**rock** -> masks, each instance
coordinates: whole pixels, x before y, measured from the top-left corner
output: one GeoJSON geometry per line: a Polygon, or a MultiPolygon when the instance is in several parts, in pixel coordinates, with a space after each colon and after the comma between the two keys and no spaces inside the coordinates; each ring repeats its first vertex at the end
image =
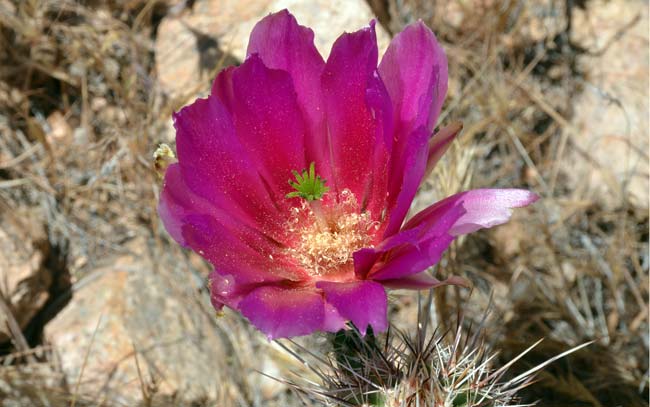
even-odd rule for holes
{"type": "Polygon", "coordinates": [[[93,394],[104,389],[109,397],[130,406],[143,399],[141,381],[156,388],[158,394],[170,396],[177,392],[190,399],[213,396],[221,375],[214,367],[227,357],[219,345],[220,341],[207,328],[211,323],[210,316],[191,311],[174,293],[173,283],[161,278],[154,269],[154,264],[144,240],[133,241],[128,247],[133,254],[113,259],[110,264],[91,271],[88,282],[75,291],[69,305],[46,326],[45,336],[60,355],[61,363],[69,383],[75,383],[81,375],[79,394],[93,394]],[[89,357],[82,373],[86,352],[89,357]]]}
{"type": "Polygon", "coordinates": [[[189,405],[195,402],[201,405],[238,405],[236,401],[250,397],[249,390],[259,396],[259,389],[264,389],[264,396],[272,397],[278,393],[277,384],[271,383],[255,370],[278,372],[269,356],[273,353],[261,334],[252,334],[249,326],[231,312],[217,319],[205,292],[200,291],[204,284],[203,278],[192,273],[194,262],[149,246],[144,238],[137,238],[125,246],[130,254],[107,260],[105,265],[87,273],[87,281],[80,281],[69,305],[46,326],[45,336],[59,357],[68,385],[74,387],[81,374],[79,395],[107,398],[112,404],[133,405],[149,400],[155,405],[189,405]]]}
{"type": "Polygon", "coordinates": [[[569,136],[577,151],[565,162],[570,165],[566,170],[576,194],[599,201],[609,207],[620,205],[622,194],[626,195],[632,203],[642,208],[647,208],[649,188],[648,147],[648,108],[649,67],[648,38],[648,9],[647,2],[631,0],[604,1],[588,1],[586,11],[574,11],[574,40],[591,52],[581,57],[581,64],[587,73],[584,91],[574,103],[576,109],[572,124],[578,133],[569,136]]]}
{"type": "MultiPolygon", "coordinates": [[[[181,104],[201,93],[207,91],[218,69],[235,63],[244,59],[250,33],[256,22],[268,14],[286,8],[295,15],[300,24],[311,27],[315,33],[315,44],[324,56],[328,55],[332,44],[341,33],[355,31],[369,23],[374,17],[367,3],[362,0],[255,0],[197,0],[190,9],[181,9],[177,15],[170,14],[162,20],[158,28],[155,49],[158,80],[164,92],[181,104]]],[[[380,50],[386,49],[389,41],[388,34],[378,25],[377,33],[380,50]]]]}
{"type": "MultiPolygon", "coordinates": [[[[20,328],[24,329],[36,314],[45,304],[49,297],[49,289],[52,283],[52,271],[47,268],[45,262],[49,254],[50,248],[44,226],[45,222],[36,210],[5,211],[5,207],[0,207],[4,213],[0,218],[0,290],[13,316],[20,328]]],[[[0,312],[0,343],[7,342],[12,336],[7,324],[5,312],[0,312]]]]}

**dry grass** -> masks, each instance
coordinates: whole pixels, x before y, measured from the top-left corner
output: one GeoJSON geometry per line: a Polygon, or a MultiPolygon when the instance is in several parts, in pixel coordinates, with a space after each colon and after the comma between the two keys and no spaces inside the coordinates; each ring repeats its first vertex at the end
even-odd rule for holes
{"type": "MultiPolygon", "coordinates": [[[[627,406],[648,405],[648,209],[635,207],[623,195],[613,209],[594,199],[573,194],[567,181],[572,166],[565,161],[572,144],[574,103],[585,82],[579,58],[586,51],[571,41],[571,7],[585,3],[580,1],[539,0],[534,2],[372,0],[382,21],[393,33],[418,17],[433,26],[448,51],[451,75],[450,90],[442,121],[463,120],[463,135],[424,187],[417,204],[467,188],[480,186],[523,187],[537,191],[543,199],[530,210],[522,210],[509,226],[476,234],[455,244],[439,271],[463,275],[474,283],[473,295],[455,289],[437,290],[435,303],[442,330],[455,324],[448,316],[463,308],[468,321],[480,318],[491,294],[495,304],[486,334],[495,349],[503,349],[501,364],[541,337],[550,338],[522,361],[522,370],[590,339],[597,343],[544,371],[540,381],[523,393],[524,401],[542,400],[540,406],[627,406]]],[[[148,0],[75,2],[70,0],[0,0],[0,211],[7,217],[28,206],[42,214],[37,221],[46,223],[50,244],[62,259],[60,273],[68,273],[77,287],[96,267],[98,260],[124,253],[126,242],[143,236],[179,262],[188,261],[163,232],[156,213],[158,181],[150,160],[158,142],[164,141],[168,118],[176,102],[166,100],[156,83],[153,45],[158,21],[169,11],[167,2],[148,0]]],[[[96,400],[74,392],[74,383],[65,383],[50,352],[36,352],[30,364],[22,353],[4,359],[0,372],[0,397],[45,405],[93,404],[96,400]]],[[[247,349],[238,353],[240,376],[220,384],[222,400],[202,400],[204,405],[290,405],[298,400],[284,393],[269,402],[260,399],[245,370],[255,365],[255,353],[270,348],[236,324],[229,340],[247,349]]],[[[32,349],[44,341],[38,328],[25,339],[32,349]]],[[[201,276],[208,269],[201,263],[185,268],[201,276]]],[[[107,394],[103,405],[119,405],[107,394]]],[[[41,324],[53,316],[43,315],[41,324]]],[[[199,290],[199,302],[206,294],[199,290]]]]}

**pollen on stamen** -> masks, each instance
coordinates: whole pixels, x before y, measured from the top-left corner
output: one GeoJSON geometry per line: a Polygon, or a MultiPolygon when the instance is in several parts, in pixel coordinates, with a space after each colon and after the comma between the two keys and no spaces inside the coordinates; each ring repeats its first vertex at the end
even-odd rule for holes
{"type": "Polygon", "coordinates": [[[352,256],[355,251],[365,247],[370,247],[374,236],[378,228],[378,223],[373,221],[369,212],[359,213],[359,207],[356,198],[348,189],[339,192],[339,203],[333,203],[324,207],[316,213],[309,202],[303,201],[301,207],[295,207],[287,224],[288,231],[296,237],[295,244],[288,249],[288,255],[292,258],[311,275],[323,275],[345,271],[352,265],[352,256]]]}

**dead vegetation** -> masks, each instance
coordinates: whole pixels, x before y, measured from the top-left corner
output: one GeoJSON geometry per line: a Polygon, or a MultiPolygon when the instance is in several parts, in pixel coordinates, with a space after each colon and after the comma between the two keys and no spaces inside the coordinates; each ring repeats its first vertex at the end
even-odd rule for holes
{"type": "MultiPolygon", "coordinates": [[[[510,225],[471,236],[455,245],[439,272],[462,275],[473,281],[473,293],[451,289],[436,292],[437,317],[442,329],[454,326],[449,317],[462,307],[468,320],[480,318],[492,297],[494,309],[486,333],[503,364],[541,337],[549,338],[521,362],[522,371],[587,340],[597,343],[548,368],[522,395],[526,401],[548,406],[639,406],[648,404],[648,206],[628,199],[623,180],[610,177],[604,180],[619,193],[614,201],[603,202],[572,183],[575,157],[592,162],[575,141],[580,130],[572,124],[577,98],[589,84],[589,71],[580,58],[603,51],[575,41],[574,16],[600,6],[594,1],[477,1],[369,0],[382,24],[393,34],[419,17],[433,28],[449,53],[451,87],[441,121],[461,120],[465,125],[464,134],[421,191],[418,205],[471,186],[530,187],[543,197],[533,209],[521,211],[510,225]]],[[[98,264],[128,252],[127,243],[141,237],[172,262],[183,263],[182,272],[193,273],[199,282],[184,301],[199,302],[206,299],[199,280],[208,267],[177,250],[161,228],[156,211],[158,184],[151,157],[159,141],[167,141],[167,118],[178,102],[168,100],[157,85],[154,52],[157,24],[167,14],[178,11],[165,1],[0,0],[0,217],[45,224],[59,281],[50,288],[50,299],[31,325],[15,335],[0,363],[0,396],[12,405],[94,405],[97,394],[82,394],[61,374],[61,361],[48,349],[43,327],[79,287],[91,280],[98,264]],[[38,214],[24,219],[25,212],[38,214]]],[[[246,352],[234,352],[230,382],[218,383],[220,400],[195,400],[196,405],[289,405],[297,400],[285,392],[263,401],[248,376],[256,352],[269,352],[270,346],[257,338],[246,341],[246,352]]],[[[155,399],[155,378],[143,377],[141,387],[146,405],[180,403],[181,398],[155,399]]],[[[611,44],[648,18],[646,14],[622,24],[611,44]]],[[[228,340],[236,344],[250,332],[228,320],[236,330],[228,340]]],[[[103,405],[123,405],[119,398],[100,392],[103,405]]],[[[178,273],[161,263],[158,273],[180,281],[178,273]]],[[[647,128],[632,128],[631,132],[647,132],[647,128]]],[[[602,104],[614,102],[604,96],[602,104]]]]}

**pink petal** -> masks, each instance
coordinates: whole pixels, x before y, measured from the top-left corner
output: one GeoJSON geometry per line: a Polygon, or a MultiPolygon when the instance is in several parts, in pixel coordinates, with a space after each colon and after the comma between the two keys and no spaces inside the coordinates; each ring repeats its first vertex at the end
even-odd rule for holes
{"type": "Polygon", "coordinates": [[[246,317],[260,330],[267,335],[269,340],[310,334],[317,330],[323,329],[325,318],[325,304],[322,294],[314,290],[306,289],[295,289],[265,286],[256,289],[246,296],[239,304],[240,311],[246,317]]]}
{"type": "Polygon", "coordinates": [[[445,233],[443,234],[424,239],[414,244],[411,244],[392,253],[387,253],[388,259],[383,262],[379,263],[377,267],[370,272],[369,278],[376,280],[391,280],[403,278],[412,274],[416,274],[435,264],[439,261],[446,250],[455,238],[445,233]]]}
{"type": "Polygon", "coordinates": [[[434,34],[421,21],[407,27],[392,40],[378,68],[381,77],[385,83],[393,105],[395,128],[395,143],[392,154],[389,187],[388,210],[391,218],[383,236],[390,236],[399,230],[427,168],[426,145],[441,109],[447,90],[447,60],[443,50],[438,44],[434,34]]]}
{"type": "Polygon", "coordinates": [[[536,201],[539,197],[530,191],[519,189],[478,189],[457,194],[440,201],[417,214],[405,225],[405,229],[413,228],[424,222],[430,223],[432,219],[437,219],[452,206],[461,205],[467,212],[458,219],[450,229],[449,233],[455,236],[470,233],[482,228],[487,228],[507,222],[512,214],[512,208],[524,207],[536,201]]]}
{"type": "Polygon", "coordinates": [[[392,157],[393,163],[389,188],[389,196],[387,197],[388,215],[388,224],[384,232],[385,237],[391,236],[399,230],[409,210],[416,193],[424,176],[428,157],[428,145],[429,135],[423,127],[419,127],[408,138],[404,149],[401,154],[394,152],[392,157]]]}
{"type": "Polygon", "coordinates": [[[179,163],[169,165],[165,173],[165,177],[162,190],[159,201],[158,210],[161,219],[165,228],[174,240],[184,247],[187,247],[187,243],[182,235],[183,219],[192,213],[199,213],[208,214],[217,212],[217,209],[207,201],[190,191],[185,182],[182,178],[179,163]]]}
{"type": "MultiPolygon", "coordinates": [[[[388,122],[376,120],[375,106],[370,107],[368,101],[381,95],[381,90],[377,88],[381,81],[376,73],[377,55],[376,37],[373,22],[370,27],[354,32],[341,35],[334,44],[322,76],[322,84],[331,150],[335,190],[350,189],[359,201],[363,201],[372,185],[373,167],[375,163],[375,151],[379,143],[384,143],[391,138],[383,133],[383,126],[388,122]]],[[[377,105],[376,100],[372,102],[377,105]]]]}
{"type": "Polygon", "coordinates": [[[238,305],[242,298],[244,297],[259,286],[259,284],[239,284],[232,275],[223,275],[215,270],[210,273],[208,280],[208,285],[210,293],[210,297],[211,303],[216,310],[221,310],[224,305],[234,309],[238,309],[238,305]]]}
{"type": "Polygon", "coordinates": [[[219,100],[213,96],[206,99],[199,99],[174,115],[174,122],[177,132],[177,149],[180,169],[184,182],[190,191],[206,200],[216,207],[224,209],[230,216],[251,227],[260,229],[264,234],[281,241],[284,237],[285,221],[260,177],[257,163],[253,161],[236,136],[230,115],[219,100]]]}
{"type": "Polygon", "coordinates": [[[304,116],[308,129],[306,142],[307,154],[307,162],[316,162],[322,177],[330,179],[329,147],[327,142],[323,103],[320,79],[325,63],[314,44],[314,33],[310,28],[299,25],[294,17],[286,9],[269,15],[257,23],[251,34],[247,55],[258,54],[266,66],[273,69],[279,69],[287,71],[291,76],[297,95],[298,103],[304,116]]]}
{"type": "Polygon", "coordinates": [[[393,38],[379,66],[379,72],[388,89],[394,108],[400,136],[405,136],[418,127],[423,126],[430,135],[436,122],[446,95],[448,78],[447,65],[447,59],[443,49],[438,43],[434,34],[425,24],[420,21],[406,27],[403,31],[393,38]]]}
{"type": "Polygon", "coordinates": [[[429,174],[433,169],[437,163],[447,150],[453,141],[460,132],[463,126],[460,122],[455,122],[439,130],[429,141],[429,148],[425,174],[429,174]]]}
{"type": "Polygon", "coordinates": [[[351,321],[359,330],[364,335],[369,324],[375,332],[383,332],[388,328],[387,313],[387,297],[384,289],[382,285],[372,281],[358,281],[342,283],[321,281],[317,283],[317,287],[322,289],[325,294],[325,300],[336,308],[341,316],[351,321]]]}
{"type": "Polygon", "coordinates": [[[293,178],[291,170],[300,171],[308,166],[305,155],[305,128],[290,75],[285,71],[268,69],[257,55],[252,55],[239,67],[232,72],[233,95],[232,112],[238,139],[253,161],[258,164],[259,175],[264,179],[266,187],[270,190],[276,204],[282,208],[290,204],[285,195],[293,190],[287,182],[293,178]]]}
{"type": "Polygon", "coordinates": [[[535,201],[538,197],[529,191],[513,189],[480,189],[457,194],[438,202],[415,215],[393,239],[401,241],[403,236],[408,236],[411,242],[385,250],[379,245],[374,250],[383,256],[372,267],[367,277],[376,280],[398,279],[421,271],[439,261],[444,252],[456,236],[480,229],[494,226],[505,222],[511,217],[511,208],[525,206],[535,201]],[[418,238],[413,238],[414,230],[417,234],[418,238]]]}
{"type": "Polygon", "coordinates": [[[382,254],[390,251],[398,247],[411,244],[419,239],[420,235],[419,231],[414,229],[414,230],[403,231],[395,235],[393,235],[385,239],[375,247],[363,248],[353,253],[354,267],[357,278],[362,280],[367,278],[368,274],[374,265],[378,260],[382,254]]]}
{"type": "Polygon", "coordinates": [[[267,16],[258,22],[251,33],[247,51],[248,55],[258,54],[266,66],[272,69],[286,70],[292,77],[300,105],[305,109],[310,117],[318,117],[315,122],[323,120],[318,116],[322,115],[320,79],[325,63],[314,44],[314,33],[310,28],[299,25],[294,17],[286,9],[267,16]]]}
{"type": "Polygon", "coordinates": [[[239,240],[248,245],[254,247],[256,251],[269,253],[279,251],[279,246],[259,231],[246,225],[231,215],[237,210],[232,207],[219,208],[191,191],[182,176],[181,167],[177,164],[172,164],[167,169],[159,204],[159,212],[164,225],[172,237],[183,246],[187,246],[188,242],[183,235],[183,228],[191,217],[206,216],[211,218],[231,234],[236,235],[239,240]]]}
{"type": "Polygon", "coordinates": [[[342,317],[337,309],[331,304],[325,302],[325,314],[323,326],[323,331],[328,332],[336,332],[342,329],[346,328],[346,319],[342,317]]]}
{"type": "Polygon", "coordinates": [[[234,94],[232,78],[233,73],[239,67],[235,66],[229,66],[218,73],[218,74],[213,83],[211,91],[211,95],[217,97],[226,108],[227,108],[231,113],[234,101],[234,94]]]}
{"type": "Polygon", "coordinates": [[[447,232],[465,212],[461,205],[449,204],[444,206],[444,211],[441,210],[437,217],[433,217],[416,225],[412,228],[403,230],[385,241],[390,244],[381,244],[371,250],[375,250],[378,259],[372,267],[367,276],[374,280],[391,280],[403,278],[410,275],[416,274],[437,263],[454,238],[447,232]]]}
{"type": "Polygon", "coordinates": [[[407,289],[418,290],[435,288],[440,286],[449,285],[458,285],[467,287],[468,285],[466,280],[457,276],[453,276],[441,281],[432,276],[426,271],[416,274],[401,278],[395,279],[382,280],[381,284],[386,287],[394,289],[407,289]]]}
{"type": "Polygon", "coordinates": [[[362,204],[362,210],[367,210],[373,219],[383,223],[387,206],[388,190],[390,171],[390,160],[392,149],[394,128],[393,130],[392,107],[385,86],[377,74],[372,76],[366,91],[366,103],[375,121],[375,142],[372,153],[368,185],[364,196],[361,200],[362,204]]]}
{"type": "Polygon", "coordinates": [[[298,280],[304,276],[302,272],[291,264],[283,255],[279,249],[253,231],[247,230],[230,231],[211,216],[203,214],[192,214],[183,218],[183,225],[182,229],[183,237],[188,246],[212,263],[217,271],[223,275],[232,275],[238,283],[264,282],[286,280],[298,280]]]}
{"type": "Polygon", "coordinates": [[[190,190],[184,181],[178,164],[172,164],[167,169],[159,206],[159,212],[164,225],[172,237],[183,246],[191,248],[212,263],[221,275],[231,275],[236,284],[246,284],[298,279],[302,276],[301,272],[285,260],[279,247],[260,232],[241,223],[228,212],[216,207],[190,190]]]}

